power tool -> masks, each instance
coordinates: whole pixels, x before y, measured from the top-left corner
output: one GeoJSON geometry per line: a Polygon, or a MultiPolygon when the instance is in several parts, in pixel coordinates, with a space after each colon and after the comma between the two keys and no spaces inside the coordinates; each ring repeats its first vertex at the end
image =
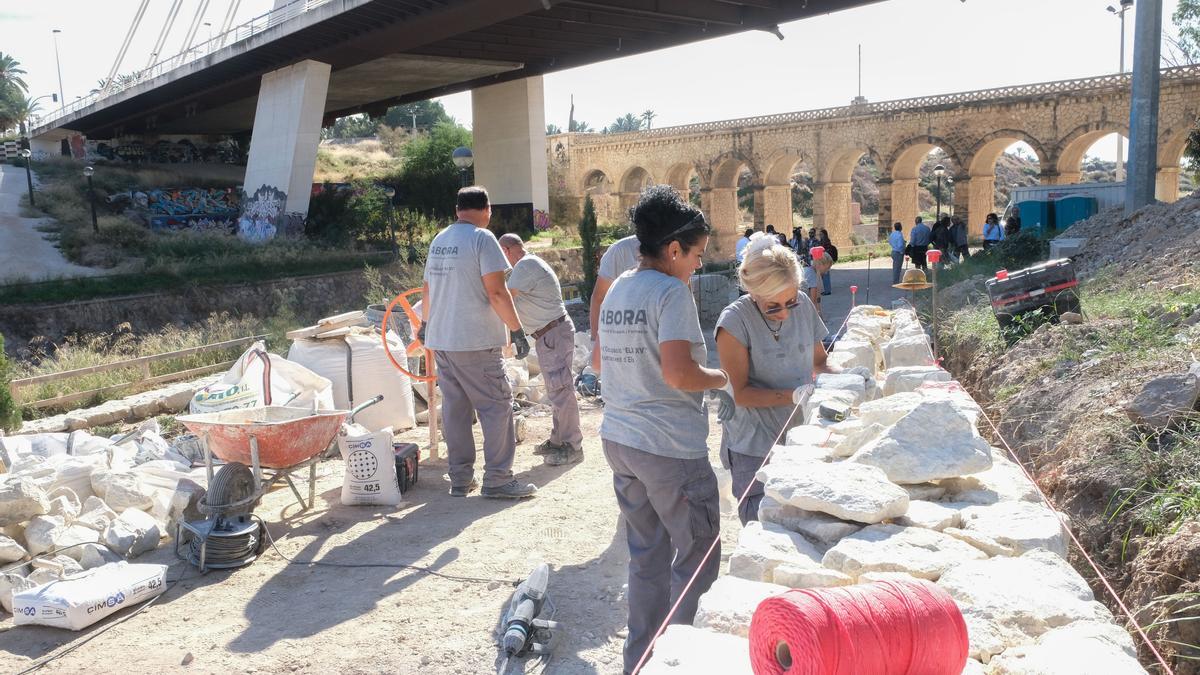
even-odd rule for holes
{"type": "Polygon", "coordinates": [[[530,654],[548,655],[550,651],[549,643],[552,636],[551,631],[558,628],[558,623],[541,617],[546,605],[549,576],[549,565],[541,562],[533,571],[515,590],[508,610],[504,618],[504,631],[501,641],[502,659],[498,674],[505,675],[511,658],[520,658],[530,654]]]}

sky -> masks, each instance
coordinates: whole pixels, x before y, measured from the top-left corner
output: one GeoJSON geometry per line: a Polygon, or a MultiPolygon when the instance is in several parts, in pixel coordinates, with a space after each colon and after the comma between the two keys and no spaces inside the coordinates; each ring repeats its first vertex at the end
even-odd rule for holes
{"type": "MultiPolygon", "coordinates": [[[[655,127],[846,105],[857,93],[857,47],[863,48],[862,95],[876,101],[1117,73],[1121,22],[1105,8],[1117,0],[888,0],[872,5],[782,25],[785,40],[756,31],[550,74],[544,78],[546,121],[566,128],[572,94],[577,118],[599,129],[627,112],[656,111],[655,127]]],[[[44,0],[40,2],[0,1],[0,25],[4,39],[0,49],[22,62],[33,97],[58,91],[52,28],[57,28],[64,94],[68,102],[92,89],[109,72],[139,4],[138,0],[44,0]]],[[[145,67],[171,3],[154,0],[119,72],[145,67]]],[[[203,0],[185,0],[164,52],[179,52],[187,26],[203,0]]],[[[441,98],[448,112],[463,124],[472,124],[469,92],[441,98]]],[[[270,10],[271,0],[241,0],[234,26],[270,10]]],[[[217,33],[231,0],[211,0],[205,19],[217,33]]],[[[1115,159],[1115,136],[1099,141],[1090,154],[1115,159]]],[[[1127,68],[1132,65],[1132,41],[1135,10],[1127,12],[1127,68]]],[[[1163,0],[1165,29],[1179,0],[1163,0]]],[[[201,26],[199,36],[204,39],[209,28],[201,26]]]]}

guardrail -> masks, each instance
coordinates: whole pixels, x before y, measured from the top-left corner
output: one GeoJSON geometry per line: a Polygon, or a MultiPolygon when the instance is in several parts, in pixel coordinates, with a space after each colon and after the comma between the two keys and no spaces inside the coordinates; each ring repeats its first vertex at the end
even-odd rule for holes
{"type": "MultiPolygon", "coordinates": [[[[605,143],[617,140],[630,140],[701,133],[748,127],[781,126],[794,123],[913,110],[1052,94],[1127,90],[1131,86],[1132,74],[1113,74],[1093,77],[978,90],[948,94],[900,99],[875,103],[855,104],[844,106],[657,128],[649,130],[612,134],[572,133],[572,143],[583,145],[605,143]]],[[[1200,83],[1200,64],[1163,69],[1161,73],[1162,83],[1193,80],[1200,83]]]]}
{"type": "Polygon", "coordinates": [[[287,4],[262,14],[190,48],[161,60],[130,76],[121,78],[107,86],[86,96],[43,115],[31,115],[30,128],[46,126],[75,112],[120,92],[140,84],[216,52],[225,47],[249,38],[327,3],[332,0],[293,0],[287,4]]]}
{"type": "Polygon", "coordinates": [[[57,407],[121,391],[131,394],[150,389],[158,385],[185,380],[229,369],[236,361],[225,362],[152,376],[150,369],[151,364],[222,350],[251,343],[257,340],[265,339],[268,335],[255,335],[176,351],[130,359],[72,370],[12,380],[9,386],[14,400],[20,401],[19,391],[40,384],[57,382],[91,374],[138,368],[142,377],[138,380],[25,403],[23,404],[36,409],[57,407]]]}

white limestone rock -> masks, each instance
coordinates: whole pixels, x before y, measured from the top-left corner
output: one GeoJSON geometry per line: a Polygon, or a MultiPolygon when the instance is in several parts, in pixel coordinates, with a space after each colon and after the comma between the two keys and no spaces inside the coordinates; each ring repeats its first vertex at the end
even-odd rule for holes
{"type": "Polygon", "coordinates": [[[1065,558],[1068,551],[1061,520],[1056,512],[1046,506],[1029,502],[1002,502],[986,506],[970,506],[961,511],[963,529],[982,534],[1012,549],[1018,554],[1038,548],[1046,549],[1065,558]]]}
{"type": "Polygon", "coordinates": [[[80,554],[79,563],[83,569],[91,569],[112,562],[117,562],[123,559],[104,545],[97,543],[93,544],[86,544],[80,548],[81,552],[80,554]]]}
{"type": "Polygon", "coordinates": [[[829,356],[830,364],[844,369],[848,369],[861,366],[870,369],[872,373],[877,371],[876,361],[877,361],[876,349],[870,342],[865,340],[844,339],[838,341],[833,352],[829,356]]]}
{"type": "Polygon", "coordinates": [[[14,539],[5,535],[0,535],[0,564],[4,564],[18,561],[24,559],[27,553],[24,547],[14,539]]]}
{"type": "Polygon", "coordinates": [[[103,500],[95,496],[89,496],[82,506],[82,513],[76,518],[75,523],[97,531],[102,532],[117,518],[117,514],[108,507],[103,500]]]}
{"type": "Polygon", "coordinates": [[[926,400],[941,401],[948,401],[977,427],[979,418],[983,413],[982,409],[962,386],[953,380],[948,382],[927,382],[922,384],[917,388],[916,393],[926,400]]]}
{"type": "Polygon", "coordinates": [[[1035,644],[1012,647],[990,661],[991,675],[1094,675],[1101,672],[1107,675],[1144,675],[1148,672],[1138,662],[1132,640],[1125,630],[1113,624],[1082,621],[1048,631],[1039,637],[1035,644]]]}
{"type": "Polygon", "coordinates": [[[862,447],[849,461],[879,467],[894,482],[903,484],[922,483],[940,479],[977,473],[989,469],[992,464],[990,445],[976,434],[972,423],[947,401],[924,401],[875,440],[862,447]]]}
{"type": "Polygon", "coordinates": [[[906,392],[887,396],[862,404],[859,408],[859,417],[864,428],[873,425],[878,425],[882,427],[889,427],[893,425],[923,402],[925,398],[916,392],[906,392]]]}
{"type": "Polygon", "coordinates": [[[750,521],[739,534],[738,544],[729,561],[729,574],[753,581],[774,582],[774,569],[783,564],[804,568],[820,568],[820,553],[802,536],[773,523],[750,521]]]}
{"type": "Polygon", "coordinates": [[[841,519],[865,523],[875,523],[902,515],[908,508],[908,494],[900,487],[888,481],[885,474],[877,468],[849,462],[824,463],[809,462],[775,465],[769,464],[757,473],[757,478],[764,483],[765,492],[778,502],[805,510],[826,513],[841,519]]]}
{"type": "Polygon", "coordinates": [[[759,519],[764,522],[777,524],[790,531],[798,533],[826,548],[864,527],[861,523],[848,522],[822,512],[804,510],[781,502],[765,493],[759,505],[759,519]]]}
{"type": "Polygon", "coordinates": [[[73,493],[58,496],[50,500],[48,514],[58,516],[64,519],[65,522],[70,523],[76,519],[80,512],[80,503],[73,493]]]}
{"type": "Polygon", "coordinates": [[[861,403],[861,397],[853,391],[841,389],[816,389],[805,403],[803,409],[803,415],[806,420],[811,419],[817,412],[822,403],[838,403],[853,407],[861,403]]]}
{"type": "Polygon", "coordinates": [[[972,659],[968,659],[962,672],[961,675],[989,675],[984,665],[979,661],[972,659]]]}
{"type": "Polygon", "coordinates": [[[905,366],[888,369],[884,375],[883,395],[885,397],[901,393],[914,392],[921,386],[928,382],[948,382],[952,380],[950,373],[936,366],[930,365],[922,366],[905,366]]]}
{"type": "Polygon", "coordinates": [[[874,441],[884,434],[889,427],[875,423],[865,426],[859,420],[855,420],[858,424],[858,428],[845,435],[834,449],[833,454],[837,457],[846,458],[853,455],[864,446],[874,441]]]}
{"type": "Polygon", "coordinates": [[[896,524],[907,527],[914,526],[939,531],[959,526],[961,522],[961,515],[959,510],[940,503],[910,499],[908,511],[904,515],[896,520],[896,524]]]}
{"type": "Polygon", "coordinates": [[[58,578],[60,578],[83,571],[83,568],[77,560],[66,555],[60,554],[50,557],[42,557],[36,558],[31,561],[31,565],[34,570],[45,569],[54,572],[58,578]]]}
{"type": "Polygon", "coordinates": [[[920,483],[903,486],[909,494],[910,500],[939,501],[944,497],[947,492],[945,488],[937,484],[931,483],[920,483]]]}
{"type": "Polygon", "coordinates": [[[869,526],[843,539],[826,553],[822,561],[825,566],[857,578],[866,572],[904,572],[919,578],[935,581],[948,569],[957,564],[987,558],[982,552],[950,536],[928,529],[886,524],[869,526]]]}
{"type": "Polygon", "coordinates": [[[1002,544],[979,532],[965,530],[954,527],[947,527],[942,532],[978,548],[989,556],[1015,556],[1016,552],[1012,547],[1002,544]]]}
{"type": "Polygon", "coordinates": [[[937,483],[946,489],[946,500],[983,505],[993,504],[1003,501],[1021,501],[1041,503],[1041,498],[1034,486],[1017,465],[1008,459],[1002,450],[992,447],[992,468],[972,475],[941,480],[937,483]]]}
{"type": "Polygon", "coordinates": [[[851,392],[854,396],[851,405],[856,406],[865,401],[867,393],[866,380],[858,375],[845,373],[820,373],[815,380],[815,386],[818,391],[827,389],[851,392]]]}
{"type": "Polygon", "coordinates": [[[793,589],[830,587],[852,585],[855,580],[848,575],[823,567],[800,567],[789,564],[782,564],[774,569],[774,583],[793,589]]]}
{"type": "Polygon", "coordinates": [[[789,588],[776,584],[752,581],[728,575],[717,579],[706,593],[701,596],[693,625],[698,628],[702,628],[725,634],[747,637],[752,616],[759,603],[767,598],[786,592],[789,588]]]}
{"type": "Polygon", "coordinates": [[[831,442],[831,435],[836,435],[837,431],[827,426],[810,425],[804,424],[789,429],[785,437],[785,444],[789,446],[808,446],[833,447],[837,442],[831,442]]]}
{"type": "Polygon", "coordinates": [[[158,545],[161,535],[158,523],[152,516],[138,509],[128,508],[103,532],[103,541],[110,550],[123,557],[133,557],[155,549],[158,545]]]}
{"type": "Polygon", "coordinates": [[[776,445],[771,448],[771,463],[802,462],[810,461],[824,462],[829,461],[832,457],[833,448],[813,445],[776,445]]]}
{"type": "Polygon", "coordinates": [[[724,675],[752,675],[748,640],[744,637],[715,632],[681,624],[673,624],[668,627],[656,642],[652,656],[640,672],[646,675],[694,675],[700,673],[720,673],[724,675]]]}
{"type": "Polygon", "coordinates": [[[985,560],[962,563],[946,571],[937,583],[957,601],[967,623],[970,637],[970,656],[988,664],[993,656],[1011,647],[1031,643],[1047,631],[1078,621],[1112,622],[1112,614],[1096,600],[1086,582],[1064,559],[1048,551],[1037,549],[1016,557],[995,557],[985,560]]]}
{"type": "Polygon", "coordinates": [[[58,535],[66,528],[65,521],[60,516],[40,515],[29,520],[25,527],[25,544],[29,554],[34,556],[54,548],[58,535]]]}
{"type": "Polygon", "coordinates": [[[0,526],[6,526],[19,524],[34,517],[47,513],[49,508],[49,503],[44,492],[33,480],[22,477],[5,476],[6,480],[0,479],[0,526]]]}
{"type": "Polygon", "coordinates": [[[0,573],[0,607],[10,614],[13,612],[13,594],[19,592],[35,587],[37,583],[28,580],[25,574],[5,573],[0,573]]]}
{"type": "Polygon", "coordinates": [[[153,490],[142,483],[137,474],[132,472],[101,470],[91,474],[92,489],[114,511],[119,514],[128,509],[136,509],[149,512],[154,506],[153,490]]]}
{"type": "Polygon", "coordinates": [[[882,345],[883,358],[885,369],[891,370],[895,368],[913,366],[927,366],[934,362],[932,351],[928,340],[923,334],[896,337],[882,345]]]}
{"type": "Polygon", "coordinates": [[[908,582],[917,580],[919,578],[904,572],[867,572],[860,575],[857,581],[861,584],[883,581],[901,581],[908,582]]]}

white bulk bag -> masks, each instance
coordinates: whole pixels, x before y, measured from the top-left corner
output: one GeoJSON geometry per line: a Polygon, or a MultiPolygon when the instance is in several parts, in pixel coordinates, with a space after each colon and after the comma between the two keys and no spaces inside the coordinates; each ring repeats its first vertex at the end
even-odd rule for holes
{"type": "Polygon", "coordinates": [[[392,431],[389,427],[373,433],[358,424],[344,424],[338,436],[338,445],[345,467],[341,500],[344,505],[382,505],[397,506],[401,500],[401,493],[397,482],[392,431]]]}
{"type": "MultiPolygon", "coordinates": [[[[356,423],[374,432],[387,427],[397,430],[415,427],[415,410],[411,379],[388,360],[378,331],[360,332],[355,331],[344,336],[325,339],[307,338],[294,341],[288,353],[288,359],[331,381],[333,401],[337,408],[349,409],[379,394],[385,396],[382,402],[365,409],[355,417],[356,423]]],[[[398,362],[405,363],[405,347],[402,340],[389,331],[389,349],[398,362]]]]}
{"type": "Polygon", "coordinates": [[[154,564],[130,564],[123,561],[105,565],[30,589],[15,592],[13,596],[14,625],[44,625],[75,630],[80,630],[120,610],[148,600],[162,593],[165,586],[166,565],[154,564]]]}
{"type": "Polygon", "coordinates": [[[219,381],[198,391],[190,403],[189,412],[195,414],[268,405],[310,408],[315,404],[319,410],[334,410],[332,383],[301,365],[274,354],[267,353],[263,341],[258,341],[251,346],[219,381]],[[269,375],[266,367],[269,361],[269,375]]]}

